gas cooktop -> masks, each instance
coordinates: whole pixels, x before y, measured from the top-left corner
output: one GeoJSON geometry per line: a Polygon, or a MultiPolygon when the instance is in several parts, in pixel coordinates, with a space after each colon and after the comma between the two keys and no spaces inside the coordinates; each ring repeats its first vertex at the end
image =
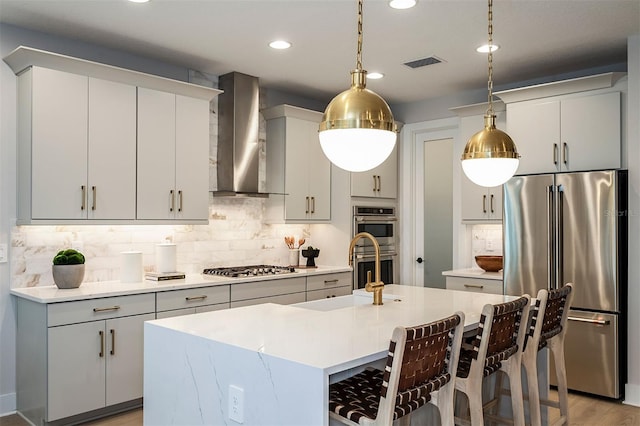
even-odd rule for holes
{"type": "Polygon", "coordinates": [[[214,275],[230,277],[246,277],[255,276],[272,275],[292,273],[295,272],[295,268],[288,266],[260,265],[251,265],[249,266],[223,267],[204,269],[203,274],[210,275],[214,275]]]}

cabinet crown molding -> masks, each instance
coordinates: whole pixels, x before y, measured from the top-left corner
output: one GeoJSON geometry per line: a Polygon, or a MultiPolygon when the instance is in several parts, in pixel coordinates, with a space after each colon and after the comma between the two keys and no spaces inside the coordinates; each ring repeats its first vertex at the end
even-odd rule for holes
{"type": "Polygon", "coordinates": [[[541,84],[495,92],[495,95],[501,99],[504,103],[510,103],[549,97],[612,87],[622,78],[628,74],[621,72],[611,72],[589,76],[541,84]]]}
{"type": "Polygon", "coordinates": [[[210,100],[222,93],[222,90],[207,87],[140,72],[91,61],[68,56],[23,46],[19,46],[3,59],[17,76],[30,66],[36,66],[122,83],[201,99],[210,100]]]}

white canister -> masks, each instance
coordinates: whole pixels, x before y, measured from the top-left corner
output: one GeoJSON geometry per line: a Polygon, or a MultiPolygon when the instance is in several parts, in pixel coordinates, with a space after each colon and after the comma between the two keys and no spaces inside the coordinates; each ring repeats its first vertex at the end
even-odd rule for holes
{"type": "Polygon", "coordinates": [[[300,250],[298,249],[290,249],[289,252],[289,265],[287,266],[292,266],[296,267],[299,266],[299,260],[300,250]]]}
{"type": "Polygon", "coordinates": [[[156,245],[156,272],[163,273],[176,272],[177,268],[176,261],[177,250],[176,249],[176,245],[172,243],[164,243],[156,245]]]}
{"type": "Polygon", "coordinates": [[[126,251],[121,253],[121,261],[120,278],[121,282],[126,283],[141,282],[143,278],[143,267],[142,252],[138,251],[126,251]]]}

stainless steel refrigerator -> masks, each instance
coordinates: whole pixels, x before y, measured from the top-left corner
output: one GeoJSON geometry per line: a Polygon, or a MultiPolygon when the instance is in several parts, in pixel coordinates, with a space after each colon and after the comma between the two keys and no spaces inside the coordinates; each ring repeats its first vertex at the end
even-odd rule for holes
{"type": "MultiPolygon", "coordinates": [[[[518,295],[526,293],[534,297],[540,288],[555,289],[566,283],[574,283],[574,293],[565,339],[565,362],[569,389],[618,399],[623,397],[623,389],[626,379],[626,320],[627,258],[627,172],[620,170],[516,176],[504,185],[503,224],[504,246],[504,278],[505,294],[518,295]]],[[[551,383],[554,384],[555,373],[552,366],[551,383]]]]}

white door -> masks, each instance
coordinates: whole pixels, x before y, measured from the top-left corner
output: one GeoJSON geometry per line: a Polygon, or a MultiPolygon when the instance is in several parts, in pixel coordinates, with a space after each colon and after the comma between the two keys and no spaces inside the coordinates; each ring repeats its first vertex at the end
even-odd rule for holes
{"type": "Polygon", "coordinates": [[[453,234],[452,213],[452,205],[453,185],[452,176],[453,139],[429,140],[424,142],[424,208],[423,212],[424,234],[424,287],[446,288],[446,282],[442,272],[452,270],[453,251],[452,238],[453,234]]]}

